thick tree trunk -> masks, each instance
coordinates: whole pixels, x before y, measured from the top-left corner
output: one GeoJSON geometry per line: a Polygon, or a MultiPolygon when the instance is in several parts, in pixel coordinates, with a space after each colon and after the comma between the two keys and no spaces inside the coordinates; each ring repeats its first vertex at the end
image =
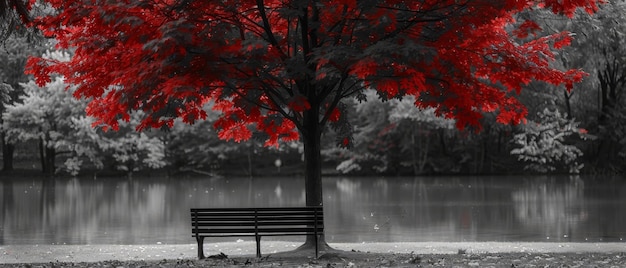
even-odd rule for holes
{"type": "MultiPolygon", "coordinates": [[[[321,138],[322,128],[319,122],[319,110],[312,106],[312,109],[305,111],[304,118],[304,127],[305,131],[301,131],[304,147],[305,175],[306,206],[323,206],[322,183],[322,178],[321,169],[322,165],[321,150],[321,138]]],[[[300,248],[313,248],[315,245],[315,236],[312,235],[307,236],[305,244],[300,248]]],[[[318,237],[318,243],[320,250],[328,249],[323,233],[319,239],[318,237]]]]}
{"type": "Polygon", "coordinates": [[[306,202],[306,206],[322,206],[323,204],[322,196],[321,173],[321,132],[317,124],[316,120],[308,120],[312,123],[307,123],[309,132],[304,135],[305,172],[306,202]]]}

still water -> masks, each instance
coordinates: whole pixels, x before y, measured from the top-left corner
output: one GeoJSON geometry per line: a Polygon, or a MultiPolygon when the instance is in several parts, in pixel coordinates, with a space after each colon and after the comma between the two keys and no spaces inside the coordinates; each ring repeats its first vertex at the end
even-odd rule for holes
{"type": "MultiPolygon", "coordinates": [[[[626,241],[626,180],[599,181],[583,177],[482,177],[357,178],[336,177],[324,179],[324,195],[327,242],[337,242],[500,241],[626,241]]],[[[137,180],[109,179],[88,180],[60,179],[45,182],[39,179],[0,179],[0,244],[162,244],[195,243],[190,233],[189,207],[302,206],[305,199],[302,178],[273,178],[141,179],[137,180]]],[[[269,238],[263,240],[279,239],[300,241],[298,237],[269,238]]],[[[233,241],[238,238],[225,238],[224,241],[233,241]]]]}

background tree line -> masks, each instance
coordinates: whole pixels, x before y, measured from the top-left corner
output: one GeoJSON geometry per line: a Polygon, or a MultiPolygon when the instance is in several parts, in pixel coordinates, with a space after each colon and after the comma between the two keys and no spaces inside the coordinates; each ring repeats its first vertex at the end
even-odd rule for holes
{"type": "MultiPolygon", "coordinates": [[[[494,116],[485,115],[481,130],[456,130],[453,121],[439,117],[431,110],[415,109],[414,99],[379,101],[373,96],[366,102],[354,101],[346,104],[345,110],[356,116],[325,134],[323,149],[326,173],[405,175],[463,173],[471,174],[532,172],[585,173],[599,174],[624,172],[626,153],[626,112],[623,94],[626,81],[626,16],[626,4],[622,1],[610,1],[593,17],[581,11],[572,22],[548,13],[532,15],[539,25],[529,25],[530,29],[540,27],[556,33],[565,30],[576,34],[573,45],[561,51],[557,63],[564,68],[581,68],[589,74],[581,84],[575,85],[573,91],[532,83],[518,97],[529,109],[527,124],[515,126],[501,125],[494,116]],[[345,136],[351,136],[353,147],[347,150],[336,146],[345,136]]],[[[46,44],[33,45],[23,37],[11,36],[4,44],[0,57],[0,76],[4,82],[0,87],[1,134],[3,170],[8,171],[18,168],[41,169],[45,174],[65,173],[75,175],[86,172],[113,171],[127,174],[146,169],[163,169],[173,172],[191,172],[215,175],[223,174],[256,175],[296,172],[302,164],[302,145],[296,142],[265,149],[261,138],[239,143],[221,141],[213,129],[217,114],[207,105],[208,119],[188,126],[177,121],[172,128],[140,132],[134,131],[140,115],[133,117],[116,132],[91,128],[94,120],[85,115],[86,100],[76,100],[62,77],[57,77],[43,88],[36,85],[31,78],[23,74],[24,63],[29,55],[43,55],[59,60],[71,58],[71,51],[46,51],[46,44]]]]}

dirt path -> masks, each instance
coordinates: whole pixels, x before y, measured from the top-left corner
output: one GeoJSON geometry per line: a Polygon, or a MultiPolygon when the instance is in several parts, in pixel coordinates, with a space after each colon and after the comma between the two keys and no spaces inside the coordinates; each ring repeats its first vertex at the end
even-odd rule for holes
{"type": "MultiPolygon", "coordinates": [[[[334,243],[330,246],[341,251],[327,253],[326,258],[334,258],[342,264],[345,259],[347,264],[371,259],[390,259],[394,262],[402,262],[397,258],[404,258],[403,263],[419,256],[421,260],[442,258],[449,259],[448,263],[452,263],[454,259],[469,258],[474,255],[478,259],[483,259],[490,255],[493,261],[496,256],[511,255],[518,259],[526,255],[530,256],[535,255],[542,259],[543,254],[547,254],[553,258],[560,256],[590,256],[594,255],[623,256],[626,251],[626,243],[539,243],[457,242],[453,243],[441,242],[430,242],[426,243],[359,243],[355,244],[341,243],[334,243]]],[[[197,251],[195,243],[184,245],[27,245],[10,245],[0,246],[0,264],[37,263],[96,263],[108,261],[120,261],[124,262],[135,261],[157,261],[168,260],[164,263],[189,262],[195,262],[197,251]]],[[[222,252],[229,256],[228,260],[257,261],[254,257],[255,247],[254,242],[244,242],[220,243],[213,244],[205,243],[205,255],[215,255],[222,252]]],[[[268,241],[262,243],[262,251],[267,260],[274,258],[295,258],[296,263],[303,264],[317,261],[312,259],[313,252],[294,253],[280,253],[295,250],[300,244],[296,242],[282,242],[268,241]]]]}

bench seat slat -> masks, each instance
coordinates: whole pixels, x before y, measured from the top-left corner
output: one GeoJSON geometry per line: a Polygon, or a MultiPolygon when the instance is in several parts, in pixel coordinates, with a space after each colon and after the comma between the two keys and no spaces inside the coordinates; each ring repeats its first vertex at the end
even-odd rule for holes
{"type": "MultiPolygon", "coordinates": [[[[254,233],[255,231],[255,226],[236,225],[226,226],[197,226],[193,225],[192,228],[193,228],[192,233],[197,233],[201,234],[206,231],[215,233],[220,231],[241,230],[249,230],[249,232],[254,233]]],[[[287,225],[271,225],[257,226],[256,229],[259,230],[287,230],[307,228],[313,230],[317,228],[318,231],[324,229],[323,225],[319,224],[317,226],[309,225],[295,225],[291,226],[287,225]]]]}
{"type": "Polygon", "coordinates": [[[286,220],[284,221],[298,220],[311,221],[323,219],[323,216],[316,216],[318,217],[312,216],[259,216],[255,218],[254,216],[250,217],[236,217],[232,216],[218,217],[203,216],[199,216],[193,220],[200,222],[209,221],[213,222],[230,221],[240,221],[244,222],[249,221],[277,221],[286,220]]]}
{"type": "MultiPolygon", "coordinates": [[[[236,233],[232,234],[216,234],[206,235],[202,237],[216,237],[220,238],[227,237],[254,237],[254,235],[250,235],[249,233],[236,233]]],[[[274,237],[279,236],[301,236],[310,235],[313,233],[268,233],[264,234],[260,234],[259,236],[264,237],[270,236],[274,237]]]]}
{"type": "MultiPolygon", "coordinates": [[[[304,226],[313,225],[315,222],[304,222],[300,221],[294,222],[289,222],[281,221],[279,222],[261,222],[257,223],[251,222],[205,222],[193,223],[191,227],[196,227],[196,226],[200,227],[223,226],[287,226],[304,226]]],[[[322,226],[322,222],[317,222],[318,226],[322,226]]]]}
{"type": "MultiPolygon", "coordinates": [[[[311,233],[315,232],[315,227],[277,227],[279,228],[271,227],[262,227],[257,229],[259,234],[270,233],[274,232],[277,233],[311,233]]],[[[194,234],[199,234],[203,235],[205,234],[228,233],[242,233],[255,234],[255,228],[214,228],[210,229],[202,228],[198,228],[196,231],[195,229],[191,232],[194,234]]],[[[320,228],[318,228],[318,231],[323,230],[320,228]]]]}
{"type": "Polygon", "coordinates": [[[307,217],[323,216],[322,212],[315,213],[313,212],[302,213],[292,212],[287,213],[281,212],[275,212],[253,213],[248,212],[242,213],[231,213],[217,212],[213,213],[199,212],[194,214],[195,215],[200,218],[209,217],[236,217],[247,218],[256,216],[259,217],[278,217],[283,216],[287,217],[292,216],[292,217],[299,216],[309,216],[307,217]]]}
{"type": "Polygon", "coordinates": [[[228,212],[239,211],[249,211],[247,212],[254,211],[309,211],[322,210],[322,207],[318,206],[312,206],[308,207],[283,207],[249,208],[190,208],[191,212],[204,212],[209,211],[207,212],[216,211],[228,212]]]}
{"type": "Polygon", "coordinates": [[[313,219],[315,218],[267,218],[259,219],[255,220],[254,218],[250,219],[240,219],[230,218],[226,219],[222,218],[223,219],[202,219],[194,220],[195,222],[204,223],[204,222],[211,223],[216,223],[225,222],[223,223],[232,222],[239,222],[243,223],[256,222],[311,222],[311,223],[316,221],[319,222],[323,222],[323,218],[313,219]]]}

